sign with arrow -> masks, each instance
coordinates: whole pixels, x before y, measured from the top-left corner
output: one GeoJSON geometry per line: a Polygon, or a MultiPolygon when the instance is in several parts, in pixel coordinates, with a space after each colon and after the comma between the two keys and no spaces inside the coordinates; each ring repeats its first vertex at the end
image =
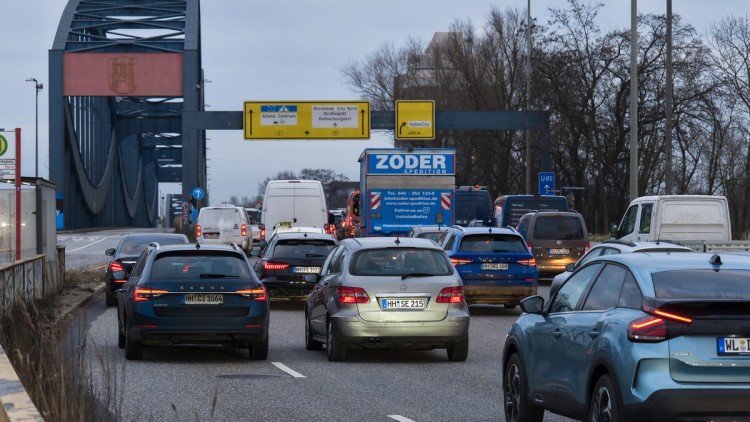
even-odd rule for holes
{"type": "Polygon", "coordinates": [[[428,140],[433,140],[435,137],[435,105],[433,100],[396,100],[395,123],[395,138],[399,140],[415,139],[428,140]]]}
{"type": "Polygon", "coordinates": [[[555,172],[539,172],[539,195],[555,195],[556,191],[555,184],[555,172]]]}
{"type": "Polygon", "coordinates": [[[316,101],[304,101],[295,102],[273,101],[251,102],[247,100],[244,104],[244,139],[249,140],[274,139],[370,139],[370,107],[369,102],[316,101]]]}

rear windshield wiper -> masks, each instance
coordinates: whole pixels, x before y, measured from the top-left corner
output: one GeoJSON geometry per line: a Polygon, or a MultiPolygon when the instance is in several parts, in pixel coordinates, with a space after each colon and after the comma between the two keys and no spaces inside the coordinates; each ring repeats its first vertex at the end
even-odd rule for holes
{"type": "Polygon", "coordinates": [[[402,279],[404,279],[412,277],[430,277],[435,275],[431,273],[418,272],[414,272],[412,273],[408,273],[401,276],[402,279]]]}
{"type": "Polygon", "coordinates": [[[199,278],[237,278],[240,276],[236,275],[222,274],[216,273],[201,273],[199,278]]]}

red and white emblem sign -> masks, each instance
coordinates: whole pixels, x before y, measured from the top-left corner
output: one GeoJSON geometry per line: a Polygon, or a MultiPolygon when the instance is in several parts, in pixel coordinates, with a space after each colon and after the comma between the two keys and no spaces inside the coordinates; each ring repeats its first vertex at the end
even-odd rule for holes
{"type": "Polygon", "coordinates": [[[371,193],[370,196],[370,208],[374,210],[380,209],[381,201],[381,194],[379,193],[371,193]]]}
{"type": "Polygon", "coordinates": [[[449,193],[441,193],[441,209],[444,210],[449,210],[451,207],[451,194],[449,193]]]}

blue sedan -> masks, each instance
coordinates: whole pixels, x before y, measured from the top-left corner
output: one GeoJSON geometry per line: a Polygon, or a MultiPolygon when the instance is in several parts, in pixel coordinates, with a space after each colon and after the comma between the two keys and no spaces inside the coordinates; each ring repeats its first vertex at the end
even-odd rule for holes
{"type": "Polygon", "coordinates": [[[683,417],[690,420],[743,419],[750,413],[750,258],[728,254],[674,254],[652,252],[648,253],[613,255],[597,258],[576,270],[546,304],[541,296],[528,297],[521,302],[522,314],[507,334],[502,362],[505,416],[507,421],[542,421],[545,411],[589,421],[665,421],[683,417]]]}

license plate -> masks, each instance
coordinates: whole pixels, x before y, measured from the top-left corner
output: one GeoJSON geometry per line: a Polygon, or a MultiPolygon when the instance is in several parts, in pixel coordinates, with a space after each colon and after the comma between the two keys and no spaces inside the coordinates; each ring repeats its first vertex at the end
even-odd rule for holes
{"type": "Polygon", "coordinates": [[[750,338],[726,337],[719,337],[717,342],[719,355],[750,355],[749,345],[750,343],[750,338]]]}
{"type": "Polygon", "coordinates": [[[508,268],[508,264],[506,263],[483,263],[481,267],[482,270],[507,270],[508,268]]]}
{"type": "Polygon", "coordinates": [[[550,254],[548,255],[566,255],[570,254],[570,249],[566,248],[558,248],[556,249],[549,249],[548,253],[550,254]]]}
{"type": "Polygon", "coordinates": [[[298,267],[294,267],[293,271],[294,273],[315,274],[319,274],[320,272],[320,267],[304,267],[300,266],[298,267]]]}
{"type": "Polygon", "coordinates": [[[189,293],[184,295],[184,304],[191,305],[191,304],[206,305],[217,305],[223,303],[223,294],[205,294],[207,293],[191,294],[189,293]]]}
{"type": "Polygon", "coordinates": [[[381,305],[382,309],[424,309],[424,299],[381,299],[381,305]]]}
{"type": "Polygon", "coordinates": [[[205,233],[204,236],[205,239],[219,239],[220,235],[217,233],[205,233]]]}

